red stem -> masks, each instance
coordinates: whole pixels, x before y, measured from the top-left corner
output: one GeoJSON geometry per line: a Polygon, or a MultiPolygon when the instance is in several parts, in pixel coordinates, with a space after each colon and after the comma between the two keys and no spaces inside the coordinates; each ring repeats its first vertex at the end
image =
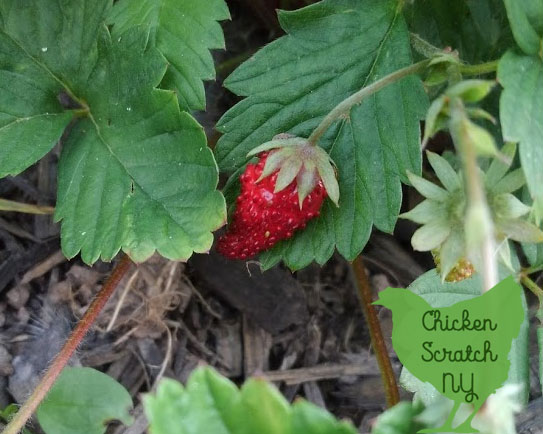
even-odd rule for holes
{"type": "Polygon", "coordinates": [[[399,391],[394,372],[391,364],[378,317],[375,308],[372,304],[372,293],[369,281],[362,258],[363,257],[359,256],[353,261],[352,266],[356,279],[357,286],[362,309],[370,332],[371,343],[375,353],[382,378],[386,397],[387,404],[390,408],[399,402],[399,391]]]}
{"type": "Polygon", "coordinates": [[[4,430],[2,434],[16,434],[23,429],[27,421],[33,414],[47,394],[92,325],[116,288],[122,278],[129,269],[132,263],[128,255],[124,255],[116,266],[91,304],[75,328],[35,389],[28,399],[9,423],[4,430]]]}

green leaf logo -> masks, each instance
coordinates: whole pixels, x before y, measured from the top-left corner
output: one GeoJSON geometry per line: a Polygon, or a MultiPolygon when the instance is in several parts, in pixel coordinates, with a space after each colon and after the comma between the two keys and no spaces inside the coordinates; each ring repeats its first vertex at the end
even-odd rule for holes
{"type": "Polygon", "coordinates": [[[400,288],[388,288],[380,293],[380,299],[374,303],[389,308],[393,315],[392,343],[402,364],[416,377],[422,381],[430,383],[441,393],[454,401],[454,406],[448,419],[442,427],[420,432],[447,432],[468,433],[477,432],[471,425],[472,419],[487,398],[499,388],[507,378],[510,365],[508,357],[512,343],[519,333],[525,316],[521,297],[522,289],[510,276],[481,296],[442,308],[434,308],[416,293],[400,288]],[[462,423],[453,429],[452,422],[461,403],[473,404],[473,413],[462,423]]]}

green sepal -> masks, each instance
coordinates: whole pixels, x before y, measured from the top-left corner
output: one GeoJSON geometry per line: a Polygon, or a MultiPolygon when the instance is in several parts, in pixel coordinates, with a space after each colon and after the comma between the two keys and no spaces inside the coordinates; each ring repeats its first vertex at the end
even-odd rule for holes
{"type": "Polygon", "coordinates": [[[293,154],[291,148],[285,148],[273,152],[269,154],[267,159],[262,173],[257,181],[258,182],[280,169],[281,165],[293,154]]]}
{"type": "Polygon", "coordinates": [[[518,242],[533,243],[538,243],[543,242],[543,232],[535,225],[524,220],[516,219],[511,220],[506,220],[500,221],[497,229],[509,238],[518,242]]]}
{"type": "Polygon", "coordinates": [[[500,150],[501,154],[508,158],[506,160],[494,158],[485,175],[485,181],[486,187],[490,189],[494,186],[505,176],[509,169],[512,163],[514,157],[516,153],[517,145],[511,142],[507,142],[500,150]]]}
{"type": "Polygon", "coordinates": [[[270,141],[266,142],[259,146],[251,150],[247,155],[249,157],[254,156],[260,153],[273,149],[289,147],[304,146],[308,144],[307,140],[302,138],[296,137],[290,137],[286,138],[274,139],[270,141]]]}
{"type": "Polygon", "coordinates": [[[276,193],[284,189],[294,181],[301,169],[304,162],[295,154],[282,163],[277,178],[274,191],[276,193]]]}
{"type": "Polygon", "coordinates": [[[466,135],[466,139],[475,149],[478,155],[483,156],[489,156],[493,157],[498,155],[499,152],[493,137],[487,130],[474,123],[466,117],[462,121],[462,126],[466,135]]]}
{"type": "Polygon", "coordinates": [[[497,124],[497,121],[495,117],[485,110],[477,107],[466,107],[466,112],[472,120],[473,119],[481,119],[486,120],[490,122],[495,125],[497,124]]]}
{"type": "Polygon", "coordinates": [[[319,175],[322,181],[327,192],[328,196],[336,206],[339,206],[339,195],[340,197],[339,187],[332,161],[326,152],[320,148],[318,148],[316,166],[319,175]]]}
{"type": "Polygon", "coordinates": [[[447,218],[447,210],[443,203],[438,202],[431,200],[424,200],[414,208],[407,212],[399,215],[400,218],[407,219],[416,223],[421,224],[425,224],[429,223],[434,220],[447,218]]]}
{"type": "Polygon", "coordinates": [[[427,112],[427,115],[425,121],[424,135],[422,143],[422,147],[424,148],[431,137],[438,131],[445,126],[444,120],[440,120],[440,118],[444,118],[442,111],[445,106],[446,102],[444,96],[441,96],[432,102],[427,112]]]}
{"type": "Polygon", "coordinates": [[[529,213],[531,209],[531,207],[525,204],[515,196],[510,193],[506,193],[495,196],[493,200],[491,206],[494,213],[497,219],[516,219],[529,213]]]}
{"type": "Polygon", "coordinates": [[[415,231],[411,241],[414,250],[419,251],[427,251],[432,250],[438,247],[446,240],[452,230],[445,219],[441,221],[433,221],[424,225],[415,231]]]}
{"type": "Polygon", "coordinates": [[[444,189],[431,182],[408,171],[407,170],[407,175],[409,180],[412,185],[420,194],[429,199],[434,200],[438,202],[443,202],[447,200],[449,196],[448,192],[444,189]]]}
{"type": "Polygon", "coordinates": [[[523,187],[526,183],[525,175],[521,167],[510,172],[502,178],[502,179],[492,186],[488,186],[490,191],[495,194],[500,194],[511,193],[518,190],[523,187]]]}
{"type": "Polygon", "coordinates": [[[441,183],[448,191],[452,192],[458,190],[461,186],[461,179],[457,172],[453,169],[449,162],[439,155],[433,152],[427,151],[427,157],[433,169],[441,183]]]}
{"type": "Polygon", "coordinates": [[[316,165],[310,161],[306,161],[303,165],[297,176],[297,186],[300,209],[302,208],[302,205],[305,199],[311,192],[315,188],[317,180],[317,172],[316,165]]]}
{"type": "Polygon", "coordinates": [[[464,235],[461,228],[456,227],[451,230],[449,235],[442,245],[440,251],[440,273],[442,282],[443,282],[451,270],[456,266],[459,261],[465,254],[466,248],[465,246],[464,235]]]}
{"type": "Polygon", "coordinates": [[[469,80],[464,80],[451,86],[445,93],[450,97],[459,97],[466,102],[470,103],[473,102],[477,102],[485,98],[496,84],[495,81],[476,79],[469,80]]]}

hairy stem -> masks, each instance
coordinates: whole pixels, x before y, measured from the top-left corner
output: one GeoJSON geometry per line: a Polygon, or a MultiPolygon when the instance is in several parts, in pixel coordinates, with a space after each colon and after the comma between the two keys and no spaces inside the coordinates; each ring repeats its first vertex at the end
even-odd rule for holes
{"type": "Polygon", "coordinates": [[[460,72],[464,75],[478,75],[490,73],[496,71],[498,67],[499,60],[496,60],[487,62],[481,64],[471,65],[464,64],[460,65],[460,72]]]}
{"type": "Polygon", "coordinates": [[[387,86],[398,81],[407,76],[421,71],[428,66],[430,60],[424,60],[419,62],[398,70],[388,75],[361,89],[340,103],[330,112],[326,116],[311,134],[308,140],[311,144],[316,145],[320,139],[325,133],[331,125],[339,119],[348,115],[352,107],[360,103],[366,98],[387,86]]]}
{"type": "Polygon", "coordinates": [[[421,55],[426,58],[430,58],[439,54],[445,53],[443,49],[435,46],[421,37],[415,33],[410,33],[410,42],[412,47],[415,51],[421,55]]]}
{"type": "Polygon", "coordinates": [[[16,434],[23,429],[27,421],[33,414],[47,394],[77,348],[105,305],[119,283],[130,267],[132,263],[127,255],[123,255],[122,259],[118,263],[101,289],[73,331],[37,386],[28,399],[9,423],[4,430],[2,434],[16,434]]]}
{"type": "Polygon", "coordinates": [[[399,391],[395,376],[392,367],[377,314],[375,308],[372,304],[373,301],[371,288],[362,257],[358,256],[352,263],[352,267],[356,280],[356,284],[360,302],[370,333],[371,343],[375,353],[382,378],[384,386],[387,404],[390,408],[399,402],[399,391]]]}
{"type": "Polygon", "coordinates": [[[466,215],[466,242],[469,250],[477,251],[481,259],[483,282],[483,292],[488,291],[498,283],[498,270],[496,256],[496,247],[494,226],[477,164],[477,155],[475,146],[468,130],[470,126],[462,101],[458,98],[453,98],[450,103],[451,111],[450,129],[452,137],[461,157],[468,201],[466,215]]]}
{"type": "MultiPolygon", "coordinates": [[[[415,33],[410,33],[410,43],[414,50],[425,58],[431,58],[437,56],[437,55],[446,53],[446,51],[433,45],[415,33]]],[[[499,60],[495,60],[473,65],[465,64],[458,60],[458,69],[461,74],[470,76],[473,75],[478,75],[490,73],[496,71],[498,66],[499,60]]]]}

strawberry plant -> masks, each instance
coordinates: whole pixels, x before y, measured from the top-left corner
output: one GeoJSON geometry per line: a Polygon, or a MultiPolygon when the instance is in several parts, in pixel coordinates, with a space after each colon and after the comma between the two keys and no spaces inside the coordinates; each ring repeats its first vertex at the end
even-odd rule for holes
{"type": "MultiPolygon", "coordinates": [[[[210,50],[226,48],[220,22],[231,16],[224,0],[92,0],[0,0],[0,177],[19,175],[58,145],[60,151],[54,220],[60,222],[62,252],[68,259],[79,255],[87,265],[123,257],[33,394],[4,431],[16,434],[40,404],[128,268],[156,254],[180,262],[215,249],[231,260],[257,259],[264,270],[281,263],[295,272],[315,262],[324,266],[336,252],[353,266],[374,349],[380,365],[389,406],[394,407],[376,421],[375,432],[407,432],[432,425],[441,405],[436,392],[403,370],[401,383],[415,394],[415,402],[398,404],[399,395],[362,262],[365,248],[374,230],[393,234],[399,218],[419,224],[410,241],[414,251],[431,252],[437,268],[418,278],[409,288],[439,307],[478,295],[511,274],[538,298],[538,339],[543,367],[543,291],[533,276],[543,270],[543,3],[536,0],[323,0],[277,15],[283,34],[242,62],[222,84],[239,99],[214,125],[221,135],[213,150],[193,114],[206,108],[205,80],[215,79],[215,66],[210,50]],[[227,225],[214,247],[214,232],[227,225]],[[448,137],[445,152],[438,137],[448,137]]],[[[186,387],[167,380],[143,400],[153,433],[195,432],[352,433],[353,427],[302,401],[290,406],[273,388],[256,379],[239,389],[210,369],[196,371],[186,387]]],[[[512,407],[527,402],[528,323],[524,323],[510,353],[509,383],[525,387],[523,392],[497,394],[489,408],[508,408],[506,425],[512,423],[512,407]]],[[[79,405],[69,416],[76,422],[61,427],[54,397],[70,395],[63,377],[37,414],[45,432],[76,432],[85,417],[79,405]]],[[[109,412],[98,412],[92,432],[105,432],[104,421],[114,417],[128,422],[126,398],[109,412]]],[[[52,209],[0,199],[1,210],[41,213],[52,209]]],[[[480,431],[495,432],[482,415],[480,431]]],[[[83,403],[99,400],[94,389],[90,395],[83,403]]]]}

